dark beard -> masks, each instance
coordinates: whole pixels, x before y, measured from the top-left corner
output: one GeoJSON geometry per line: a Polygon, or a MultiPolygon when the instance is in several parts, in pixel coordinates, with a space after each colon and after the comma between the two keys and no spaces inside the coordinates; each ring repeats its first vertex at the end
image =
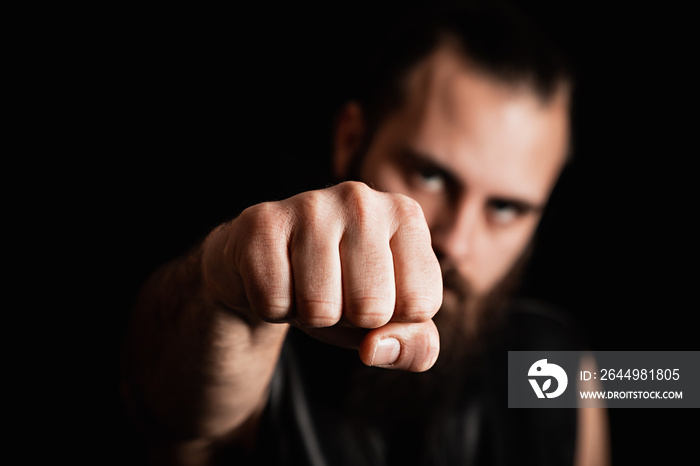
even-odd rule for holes
{"type": "Polygon", "coordinates": [[[505,277],[484,296],[478,297],[469,282],[459,274],[457,270],[444,261],[440,261],[443,274],[443,288],[456,298],[443,301],[443,306],[435,316],[434,321],[440,334],[441,346],[440,355],[431,372],[435,373],[434,377],[439,379],[457,370],[468,375],[475,361],[492,346],[497,337],[502,326],[508,303],[519,282],[526,264],[530,257],[532,248],[528,246],[520,258],[505,277]]]}

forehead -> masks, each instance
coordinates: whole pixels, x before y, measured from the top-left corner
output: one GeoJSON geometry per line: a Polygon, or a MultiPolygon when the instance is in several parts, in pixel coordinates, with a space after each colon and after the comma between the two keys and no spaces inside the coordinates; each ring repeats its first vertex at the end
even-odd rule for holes
{"type": "Polygon", "coordinates": [[[506,194],[527,197],[534,201],[543,201],[548,194],[562,166],[568,146],[568,99],[565,90],[559,91],[546,103],[527,86],[501,82],[482,72],[448,49],[442,48],[418,65],[408,76],[406,98],[403,106],[391,119],[392,132],[397,142],[401,141],[415,151],[426,154],[448,168],[468,185],[477,184],[496,191],[510,190],[506,194]]]}

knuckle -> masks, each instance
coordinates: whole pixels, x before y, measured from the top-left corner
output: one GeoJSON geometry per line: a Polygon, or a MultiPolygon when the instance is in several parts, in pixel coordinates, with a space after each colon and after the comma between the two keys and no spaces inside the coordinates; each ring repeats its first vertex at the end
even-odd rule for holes
{"type": "Polygon", "coordinates": [[[362,182],[358,181],[345,181],[345,182],[338,184],[337,188],[342,191],[343,195],[346,196],[354,194],[362,195],[366,195],[375,192],[368,185],[362,182]]]}
{"type": "Polygon", "coordinates": [[[442,300],[440,295],[439,300],[434,296],[428,293],[420,292],[414,292],[416,293],[404,294],[397,299],[396,319],[408,322],[418,323],[427,321],[433,317],[437,312],[440,306],[442,300]]]}
{"type": "Polygon", "coordinates": [[[341,217],[334,205],[334,197],[330,196],[327,190],[315,190],[300,194],[290,199],[290,205],[292,224],[288,229],[290,233],[290,239],[296,244],[312,239],[316,240],[335,237],[337,233],[342,227],[341,217]]]}
{"type": "Polygon", "coordinates": [[[374,221],[375,215],[374,213],[377,201],[376,197],[377,193],[365,184],[360,182],[344,182],[342,188],[341,195],[349,217],[353,219],[361,226],[369,226],[374,221]]]}
{"type": "Polygon", "coordinates": [[[265,221],[269,219],[273,219],[278,209],[274,202],[263,202],[249,207],[244,210],[238,218],[247,220],[249,223],[254,224],[261,221],[265,221]]]}
{"type": "Polygon", "coordinates": [[[389,305],[387,300],[383,298],[365,297],[352,300],[347,305],[345,311],[344,316],[351,324],[361,328],[378,328],[388,323],[392,314],[391,309],[394,307],[389,305]]]}
{"type": "Polygon", "coordinates": [[[269,289],[264,289],[261,287],[256,287],[255,284],[250,284],[247,288],[248,301],[252,312],[262,320],[268,322],[281,322],[288,318],[292,307],[291,300],[287,293],[282,290],[269,289]]]}
{"type": "Polygon", "coordinates": [[[265,202],[246,208],[238,217],[235,221],[241,232],[243,239],[267,238],[268,239],[276,234],[284,234],[287,218],[286,213],[277,202],[265,202]]]}
{"type": "Polygon", "coordinates": [[[340,304],[333,301],[329,301],[320,299],[297,298],[297,305],[296,320],[299,325],[306,327],[330,327],[338,323],[340,319],[340,304]]]}
{"type": "Polygon", "coordinates": [[[315,232],[327,228],[331,211],[327,195],[319,191],[311,191],[306,193],[301,197],[297,206],[297,224],[306,231],[310,231],[315,232]]]}
{"type": "Polygon", "coordinates": [[[394,200],[391,215],[393,226],[392,231],[398,232],[405,238],[412,238],[425,244],[429,244],[430,234],[428,226],[421,206],[416,200],[407,196],[399,194],[394,194],[394,200]]]}
{"type": "Polygon", "coordinates": [[[420,220],[424,218],[423,210],[418,202],[414,199],[405,195],[396,193],[392,194],[394,203],[394,214],[403,220],[416,219],[420,220]]]}

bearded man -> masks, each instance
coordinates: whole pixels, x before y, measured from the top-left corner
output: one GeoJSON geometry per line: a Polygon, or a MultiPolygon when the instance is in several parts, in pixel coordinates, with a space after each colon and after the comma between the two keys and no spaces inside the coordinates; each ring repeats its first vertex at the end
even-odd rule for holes
{"type": "Polygon", "coordinates": [[[124,393],[136,423],[145,435],[152,460],[169,464],[213,464],[249,460],[254,464],[605,464],[608,455],[604,418],[600,410],[508,411],[504,400],[505,351],[509,349],[582,349],[578,333],[549,306],[512,300],[509,293],[525,263],[541,215],[569,154],[572,77],[553,49],[516,16],[497,8],[479,6],[436,10],[405,26],[390,42],[370,72],[365,93],[342,109],[336,121],[333,165],[339,184],[247,208],[237,217],[212,231],[191,253],[164,266],[146,285],[135,311],[125,353],[124,393]]]}

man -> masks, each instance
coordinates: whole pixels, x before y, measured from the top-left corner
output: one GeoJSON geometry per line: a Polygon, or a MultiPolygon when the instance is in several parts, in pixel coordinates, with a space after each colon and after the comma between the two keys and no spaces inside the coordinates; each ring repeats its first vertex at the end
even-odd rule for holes
{"type": "Polygon", "coordinates": [[[473,7],[433,11],[395,37],[379,60],[360,101],[347,104],[337,117],[333,170],[339,179],[356,180],[251,207],[215,230],[190,254],[163,267],[148,283],[137,306],[125,352],[124,394],[137,425],[144,433],[153,461],[169,464],[208,464],[225,460],[300,464],[456,464],[523,464],[605,464],[607,452],[604,420],[599,410],[508,414],[502,393],[504,349],[581,349],[577,334],[545,307],[512,303],[506,297],[528,255],[533,235],[568,154],[571,79],[557,58],[518,18],[500,9],[473,7]]]}

